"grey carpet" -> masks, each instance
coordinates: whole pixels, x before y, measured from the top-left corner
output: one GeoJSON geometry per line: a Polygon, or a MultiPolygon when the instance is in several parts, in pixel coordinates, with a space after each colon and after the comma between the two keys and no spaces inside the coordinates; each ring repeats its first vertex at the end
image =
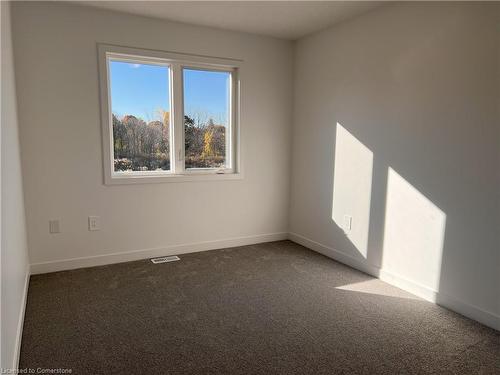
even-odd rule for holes
{"type": "Polygon", "coordinates": [[[154,265],[148,260],[32,276],[30,282],[20,361],[20,368],[71,368],[74,374],[500,374],[500,333],[438,306],[429,303],[289,241],[283,241],[183,255],[179,262],[154,265]]]}

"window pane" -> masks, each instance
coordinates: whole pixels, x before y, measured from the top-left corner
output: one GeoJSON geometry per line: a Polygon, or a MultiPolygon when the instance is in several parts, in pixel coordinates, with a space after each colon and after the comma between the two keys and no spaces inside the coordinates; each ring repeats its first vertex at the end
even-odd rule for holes
{"type": "Polygon", "coordinates": [[[113,127],[114,172],[153,171],[170,170],[170,129],[169,67],[159,65],[109,60],[111,102],[113,127]]]}
{"type": "Polygon", "coordinates": [[[185,136],[185,168],[217,168],[228,167],[227,158],[228,153],[229,125],[230,113],[229,109],[230,87],[230,72],[224,72],[192,69],[183,69],[184,85],[184,114],[185,136]]]}

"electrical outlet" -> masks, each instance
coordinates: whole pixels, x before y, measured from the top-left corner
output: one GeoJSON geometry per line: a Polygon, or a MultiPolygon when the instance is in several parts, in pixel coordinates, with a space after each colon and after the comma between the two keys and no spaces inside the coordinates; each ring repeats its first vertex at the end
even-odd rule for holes
{"type": "Polygon", "coordinates": [[[89,216],[88,219],[88,230],[91,231],[96,231],[100,230],[100,217],[98,216],[89,216]]]}
{"type": "Polygon", "coordinates": [[[60,233],[60,224],[59,220],[49,220],[49,233],[53,234],[60,233]]]}
{"type": "Polygon", "coordinates": [[[343,226],[345,231],[350,231],[352,228],[352,216],[348,215],[344,215],[343,226]]]}

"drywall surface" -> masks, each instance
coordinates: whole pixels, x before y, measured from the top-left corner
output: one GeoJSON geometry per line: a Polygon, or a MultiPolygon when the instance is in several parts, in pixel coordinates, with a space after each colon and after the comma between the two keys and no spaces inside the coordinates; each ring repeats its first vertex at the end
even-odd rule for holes
{"type": "Polygon", "coordinates": [[[14,39],[26,202],[31,263],[56,262],[69,259],[124,253],[147,249],[158,251],[181,245],[185,251],[189,251],[189,244],[224,244],[226,239],[241,239],[246,242],[285,237],[288,225],[290,149],[291,141],[292,69],[293,46],[291,42],[264,37],[192,26],[74,5],[51,3],[18,3],[13,6],[14,39]],[[103,185],[103,172],[97,54],[97,42],[133,47],[228,58],[242,59],[241,80],[241,147],[244,176],[242,180],[107,186],[103,185]],[[101,231],[87,231],[87,217],[91,215],[101,216],[101,231]],[[48,234],[49,219],[59,219],[61,234],[48,234]]]}
{"type": "Polygon", "coordinates": [[[292,185],[290,231],[297,238],[367,269],[376,270],[441,302],[498,328],[500,324],[499,159],[499,75],[500,21],[498,4],[410,3],[384,7],[299,41],[296,48],[292,185]]]}
{"type": "Polygon", "coordinates": [[[25,301],[26,283],[28,275],[28,257],[24,206],[19,143],[18,134],[18,123],[16,107],[16,97],[10,15],[10,4],[6,2],[1,2],[1,321],[0,325],[1,335],[1,361],[0,368],[12,368],[18,365],[18,349],[25,301]]]}

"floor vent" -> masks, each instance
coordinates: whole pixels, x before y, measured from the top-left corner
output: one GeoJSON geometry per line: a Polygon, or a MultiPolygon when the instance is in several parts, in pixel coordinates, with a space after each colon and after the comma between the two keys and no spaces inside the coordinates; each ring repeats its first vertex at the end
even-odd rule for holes
{"type": "Polygon", "coordinates": [[[151,259],[152,263],[156,264],[169,262],[178,261],[181,259],[177,256],[166,256],[164,257],[155,258],[151,259]]]}

